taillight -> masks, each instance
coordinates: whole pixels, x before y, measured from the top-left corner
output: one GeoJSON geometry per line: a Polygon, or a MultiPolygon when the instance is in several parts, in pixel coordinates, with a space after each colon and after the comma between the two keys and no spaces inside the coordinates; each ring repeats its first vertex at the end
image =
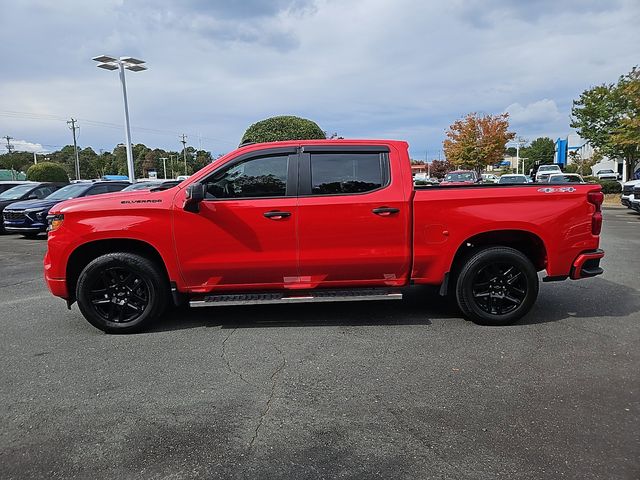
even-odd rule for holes
{"type": "Polygon", "coordinates": [[[592,235],[598,235],[601,233],[602,223],[602,219],[601,206],[604,200],[604,194],[600,191],[592,191],[587,193],[587,198],[588,202],[594,205],[595,211],[592,217],[592,235]]]}

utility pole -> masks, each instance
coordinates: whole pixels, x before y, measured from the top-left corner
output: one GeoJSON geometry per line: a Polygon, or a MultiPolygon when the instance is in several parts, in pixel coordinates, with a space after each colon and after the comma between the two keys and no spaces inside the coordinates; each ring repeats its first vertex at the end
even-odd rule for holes
{"type": "Polygon", "coordinates": [[[34,165],[37,165],[37,155],[35,151],[33,152],[34,160],[34,165]]]}
{"type": "Polygon", "coordinates": [[[69,127],[73,133],[73,137],[75,157],[75,166],[76,180],[80,180],[80,171],[78,151],[77,146],[76,135],[76,131],[79,127],[76,124],[77,120],[72,118],[66,123],[71,126],[69,127]]]}
{"type": "Polygon", "coordinates": [[[165,181],[167,179],[167,175],[166,164],[167,157],[162,157],[160,158],[163,162],[164,177],[165,181]]]}
{"type": "MultiPolygon", "coordinates": [[[[14,148],[14,146],[9,142],[14,138],[7,135],[8,136],[2,137],[7,140],[6,141],[6,148],[9,154],[11,154],[14,148]]],[[[11,161],[11,172],[12,180],[16,180],[13,167],[13,163],[11,161]]]]}
{"type": "Polygon", "coordinates": [[[186,139],[187,137],[184,133],[183,135],[182,133],[180,142],[183,144],[183,148],[184,166],[185,172],[184,174],[186,177],[187,173],[187,166],[186,147],[186,139]]]}
{"type": "Polygon", "coordinates": [[[9,142],[14,138],[7,135],[8,136],[6,136],[2,138],[6,139],[6,149],[7,149],[9,154],[11,154],[14,148],[14,146],[9,142]]]}

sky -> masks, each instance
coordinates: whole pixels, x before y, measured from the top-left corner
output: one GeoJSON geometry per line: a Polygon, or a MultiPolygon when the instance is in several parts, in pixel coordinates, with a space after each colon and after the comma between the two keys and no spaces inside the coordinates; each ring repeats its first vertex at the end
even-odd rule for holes
{"type": "Polygon", "coordinates": [[[640,0],[539,0],[449,0],[445,2],[406,0],[178,0],[106,0],[78,1],[25,0],[4,3],[0,45],[0,136],[13,136],[12,144],[19,150],[53,151],[73,142],[66,120],[78,118],[80,146],[107,150],[124,141],[122,93],[117,73],[97,68],[91,57],[102,54],[137,57],[147,61],[148,71],[126,74],[133,142],[160,148],[180,150],[179,135],[185,132],[188,144],[218,154],[234,150],[248,125],[273,115],[296,115],[316,121],[324,131],[348,138],[387,138],[408,140],[413,159],[437,158],[448,125],[471,111],[486,114],[510,113],[511,130],[530,141],[540,136],[563,137],[569,133],[571,103],[583,90],[597,84],[614,82],[640,61],[640,0]]]}

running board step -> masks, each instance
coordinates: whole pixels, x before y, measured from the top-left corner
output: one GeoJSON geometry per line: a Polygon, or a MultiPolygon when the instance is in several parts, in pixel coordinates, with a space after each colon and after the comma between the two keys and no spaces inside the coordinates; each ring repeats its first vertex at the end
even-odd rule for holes
{"type": "Polygon", "coordinates": [[[225,306],[236,305],[275,304],[308,303],[354,301],[393,300],[402,300],[402,293],[394,290],[382,289],[358,289],[356,290],[320,290],[308,292],[278,292],[256,293],[226,294],[207,295],[202,297],[192,299],[189,303],[191,307],[225,306]]]}

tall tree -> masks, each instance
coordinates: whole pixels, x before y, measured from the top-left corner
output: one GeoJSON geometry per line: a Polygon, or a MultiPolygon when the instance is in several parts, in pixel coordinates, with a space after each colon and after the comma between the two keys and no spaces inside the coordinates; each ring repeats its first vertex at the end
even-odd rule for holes
{"type": "Polygon", "coordinates": [[[520,157],[525,158],[524,167],[524,173],[528,172],[535,165],[553,164],[555,153],[555,143],[550,137],[540,137],[532,141],[530,145],[525,147],[520,150],[520,157]]]}
{"type": "Polygon", "coordinates": [[[479,115],[475,113],[471,113],[462,119],[458,120],[451,125],[446,133],[447,138],[443,143],[446,158],[457,167],[476,170],[479,174],[487,165],[498,163],[502,158],[507,142],[515,137],[515,132],[509,132],[508,113],[496,115],[479,115]]]}
{"type": "Polygon", "coordinates": [[[586,139],[603,154],[612,158],[622,158],[626,162],[628,175],[632,175],[636,168],[640,157],[640,71],[634,67],[629,74],[621,76],[616,84],[603,84],[584,91],[577,100],[573,101],[571,127],[576,128],[581,137],[586,139]]]}

